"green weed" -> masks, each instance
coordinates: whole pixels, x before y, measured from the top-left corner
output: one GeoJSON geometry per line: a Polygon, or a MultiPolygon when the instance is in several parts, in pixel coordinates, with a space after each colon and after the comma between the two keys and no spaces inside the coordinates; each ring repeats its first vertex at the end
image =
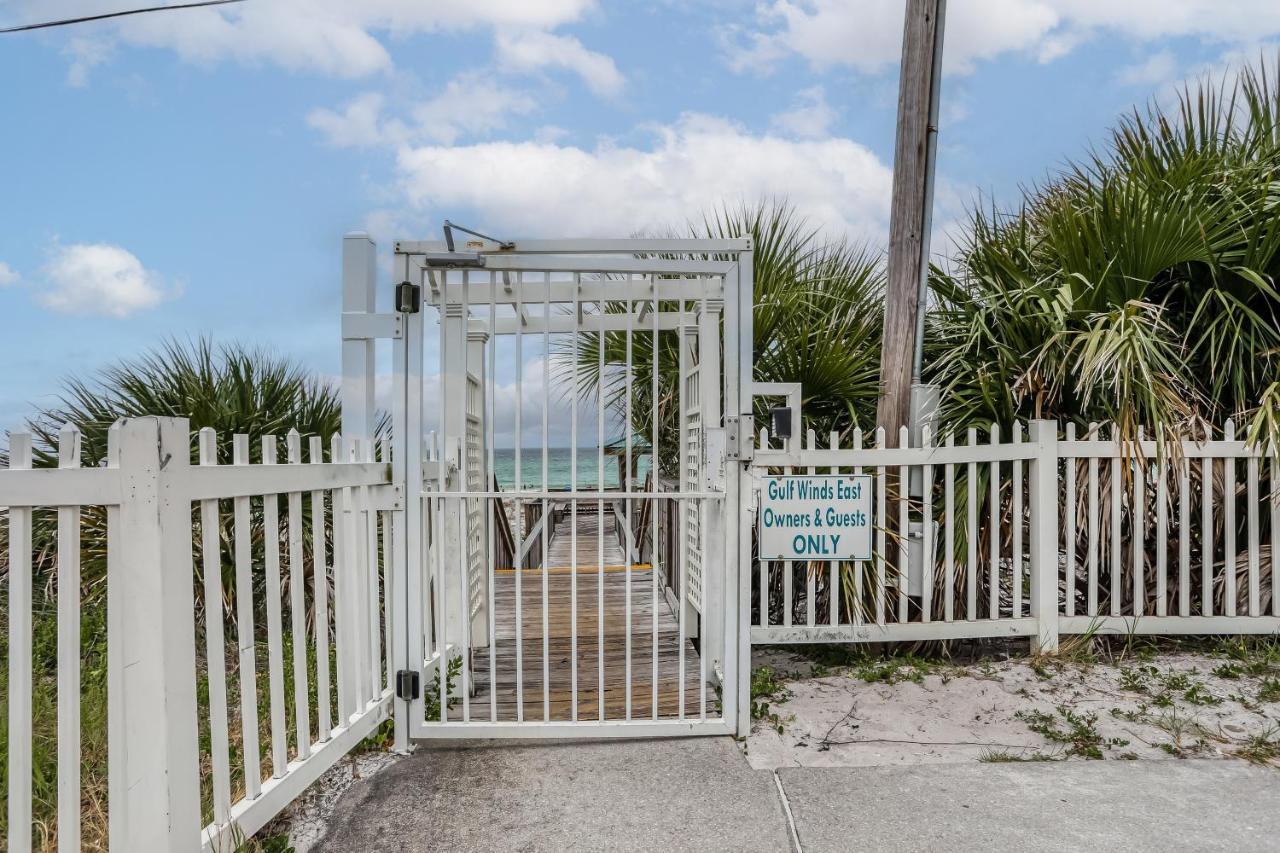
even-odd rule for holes
{"type": "Polygon", "coordinates": [[[778,678],[771,667],[764,666],[753,670],[751,684],[751,711],[752,719],[764,722],[780,734],[784,731],[786,721],[773,710],[772,702],[785,700],[789,694],[784,682],[778,678]]]}
{"type": "Polygon", "coordinates": [[[1057,707],[1057,716],[1040,711],[1018,711],[1015,716],[1027,724],[1028,728],[1050,741],[1065,747],[1066,755],[1098,760],[1103,759],[1103,749],[1128,745],[1128,741],[1120,738],[1103,738],[1096,729],[1097,715],[1091,713],[1079,714],[1063,704],[1057,707]]]}

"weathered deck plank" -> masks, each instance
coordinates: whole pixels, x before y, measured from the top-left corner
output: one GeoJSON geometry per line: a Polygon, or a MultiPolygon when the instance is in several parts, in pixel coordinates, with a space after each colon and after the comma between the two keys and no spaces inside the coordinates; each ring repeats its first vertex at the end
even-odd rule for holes
{"type": "MultiPolygon", "coordinates": [[[[577,572],[572,571],[570,515],[563,517],[548,545],[548,569],[523,570],[519,573],[522,659],[523,719],[543,720],[545,694],[551,721],[571,720],[574,666],[576,662],[578,720],[600,719],[602,699],[604,719],[619,720],[627,718],[627,583],[631,592],[631,718],[640,719],[655,717],[653,701],[655,635],[657,651],[658,718],[676,718],[683,688],[686,718],[702,714],[699,656],[688,637],[683,644],[685,679],[682,687],[679,677],[681,647],[676,619],[661,588],[654,589],[654,574],[646,564],[626,567],[624,553],[613,532],[611,511],[604,512],[604,572],[600,571],[599,513],[581,507],[578,513],[577,572]],[[547,605],[547,685],[543,678],[543,630],[542,605],[545,580],[547,605]],[[600,680],[600,662],[603,644],[604,680],[600,680]],[[575,587],[577,605],[576,624],[572,613],[575,587]],[[603,609],[599,597],[603,577],[603,609]]],[[[488,649],[476,649],[474,657],[476,691],[470,703],[473,719],[490,719],[490,694],[496,690],[497,721],[517,720],[516,611],[517,574],[512,570],[495,572],[495,680],[490,677],[488,649]]],[[[706,714],[719,713],[713,688],[706,686],[706,714]]]]}

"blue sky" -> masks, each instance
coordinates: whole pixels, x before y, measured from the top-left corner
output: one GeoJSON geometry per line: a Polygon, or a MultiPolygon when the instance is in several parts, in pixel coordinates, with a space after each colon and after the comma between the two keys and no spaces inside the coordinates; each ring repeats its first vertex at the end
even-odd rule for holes
{"type": "MultiPolygon", "coordinates": [[[[720,202],[783,194],[832,235],[883,245],[886,235],[902,10],[899,0],[792,0],[625,3],[606,0],[367,0],[252,0],[220,9],[179,11],[0,37],[0,248],[0,428],[15,428],[34,406],[51,402],[61,379],[140,352],[169,336],[209,335],[265,345],[331,374],[338,370],[339,254],[344,231],[367,229],[386,247],[393,239],[435,236],[444,216],[505,236],[617,236],[680,224],[720,202]]],[[[1193,76],[1275,52],[1280,4],[1250,0],[1224,4],[1202,0],[951,0],[940,148],[939,229],[957,234],[967,205],[982,196],[1013,205],[1019,190],[1087,149],[1121,113],[1193,76]]],[[[3,1],[0,26],[126,8],[129,0],[3,1]]]]}

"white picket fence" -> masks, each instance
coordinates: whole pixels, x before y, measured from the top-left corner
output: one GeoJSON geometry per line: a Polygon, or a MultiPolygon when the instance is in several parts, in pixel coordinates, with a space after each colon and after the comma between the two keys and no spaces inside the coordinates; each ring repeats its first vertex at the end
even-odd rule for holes
{"type": "Polygon", "coordinates": [[[33,718],[33,572],[38,566],[55,577],[57,633],[57,804],[57,849],[81,847],[81,559],[92,558],[81,539],[81,525],[106,515],[108,816],[111,850],[232,850],[238,838],[253,834],[388,716],[392,691],[387,654],[386,515],[396,500],[385,455],[376,463],[371,443],[334,439],[326,462],[319,438],[309,439],[307,463],[296,431],[286,437],[282,464],[276,437],[262,438],[259,463],[251,464],[248,436],[232,437],[233,465],[217,464],[218,437],[207,429],[198,436],[199,465],[190,465],[191,440],[185,419],[139,418],[112,426],[104,466],[81,469],[80,435],[68,428],[60,436],[59,467],[33,470],[31,435],[11,434],[9,469],[0,471],[0,507],[7,507],[9,600],[8,846],[15,853],[33,848],[32,758],[33,718]],[[57,529],[52,542],[33,541],[33,518],[56,511],[57,529]],[[258,682],[265,656],[266,691],[258,682]]]}
{"type": "Polygon", "coordinates": [[[1099,630],[1110,633],[1187,634],[1272,633],[1280,630],[1280,586],[1273,583],[1273,557],[1280,549],[1280,462],[1276,453],[1238,439],[1233,422],[1227,421],[1220,437],[1178,441],[1177,446],[1165,446],[1140,434],[1137,446],[1123,446],[1095,424],[1080,438],[1070,424],[1057,450],[1063,465],[1063,501],[1081,512],[1065,514],[1060,623],[1065,633],[1099,630]]]}
{"type": "Polygon", "coordinates": [[[802,449],[773,449],[767,432],[761,433],[754,461],[755,474],[853,473],[874,477],[874,558],[863,563],[756,561],[750,634],[754,643],[877,642],[1026,636],[1037,649],[1054,650],[1061,634],[1107,633],[1164,634],[1276,633],[1280,628],[1280,586],[1271,583],[1272,558],[1280,538],[1280,481],[1276,456],[1238,439],[1230,421],[1219,438],[1160,442],[1142,437],[1126,444],[1095,424],[1081,437],[1072,424],[1061,435],[1056,421],[1034,421],[1027,432],[1016,423],[1007,439],[994,424],[982,438],[975,429],[935,444],[926,431],[921,446],[910,448],[905,428],[896,447],[886,447],[882,430],[868,447],[857,432],[851,448],[819,447],[811,430],[802,449]]]}
{"type": "MultiPolygon", "coordinates": [[[[195,466],[186,420],[141,417],[112,427],[104,466],[82,469],[79,434],[61,433],[57,467],[32,470],[32,438],[11,435],[9,469],[0,471],[0,506],[7,515],[9,598],[8,851],[25,851],[48,839],[33,836],[33,733],[57,726],[56,839],[59,849],[79,848],[82,822],[81,669],[81,560],[100,559],[80,532],[99,518],[106,526],[108,840],[113,850],[223,850],[256,831],[390,715],[392,700],[390,589],[391,514],[401,505],[385,447],[335,438],[326,455],[317,438],[288,437],[263,439],[252,461],[248,437],[231,437],[232,465],[218,464],[219,439],[210,430],[199,433],[195,466]],[[56,722],[33,719],[33,647],[37,569],[51,577],[57,627],[56,722]]],[[[946,640],[981,637],[1025,637],[1050,652],[1061,635],[1092,632],[1169,634],[1274,633],[1280,630],[1280,593],[1270,569],[1280,533],[1280,468],[1275,457],[1236,438],[1231,424],[1215,439],[1123,444],[1097,426],[1083,432],[1041,421],[941,441],[889,448],[880,433],[868,447],[856,433],[851,448],[819,447],[811,432],[804,447],[778,450],[763,433],[751,468],[756,473],[866,473],[874,482],[874,557],[863,563],[756,562],[752,580],[751,641],[757,643],[946,640]]]]}

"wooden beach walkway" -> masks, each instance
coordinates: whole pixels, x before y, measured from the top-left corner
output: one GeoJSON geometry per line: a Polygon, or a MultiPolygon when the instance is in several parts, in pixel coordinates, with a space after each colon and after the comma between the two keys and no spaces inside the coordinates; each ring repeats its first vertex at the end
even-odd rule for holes
{"type": "MultiPolygon", "coordinates": [[[[631,717],[637,719],[652,718],[654,705],[653,676],[655,623],[657,642],[657,716],[664,719],[679,716],[681,691],[678,623],[661,586],[655,590],[654,573],[645,564],[628,565],[614,528],[612,513],[606,508],[601,538],[595,505],[583,503],[577,511],[577,570],[572,569],[573,517],[568,511],[557,523],[549,543],[545,578],[547,654],[544,667],[543,638],[544,570],[500,570],[495,573],[495,635],[496,707],[498,721],[516,721],[517,644],[521,648],[523,720],[571,721],[576,644],[577,719],[626,719],[627,677],[627,587],[630,579],[631,673],[631,717]],[[517,585],[519,589],[521,643],[517,643],[517,585]],[[572,611],[576,593],[576,627],[572,611]]],[[[701,714],[700,659],[691,641],[683,643],[685,678],[683,688],[685,717],[697,717],[701,714]]],[[[488,649],[477,649],[474,657],[476,693],[470,702],[473,719],[489,719],[491,688],[488,649]]],[[[706,687],[707,714],[718,713],[714,689],[706,687]]]]}

